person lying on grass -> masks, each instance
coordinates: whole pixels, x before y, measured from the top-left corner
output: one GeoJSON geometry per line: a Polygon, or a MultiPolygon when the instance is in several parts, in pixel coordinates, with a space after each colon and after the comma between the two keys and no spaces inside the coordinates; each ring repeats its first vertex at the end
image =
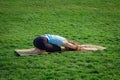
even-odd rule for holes
{"type": "MultiPolygon", "coordinates": [[[[67,39],[61,36],[57,35],[47,34],[43,34],[45,35],[42,35],[34,39],[33,43],[35,48],[31,51],[29,52],[32,54],[34,54],[41,53],[41,54],[45,52],[54,52],[69,51],[85,51],[92,50],[92,51],[96,50],[100,50],[100,48],[98,48],[91,47],[88,45],[80,45],[75,42],[71,41],[72,40],[67,40],[67,39]]],[[[101,48],[102,50],[103,48],[104,47],[101,48]]]]}

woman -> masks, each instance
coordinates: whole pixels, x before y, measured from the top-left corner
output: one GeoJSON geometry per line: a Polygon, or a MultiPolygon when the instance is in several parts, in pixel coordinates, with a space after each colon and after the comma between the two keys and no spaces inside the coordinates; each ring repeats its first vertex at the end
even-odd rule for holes
{"type": "Polygon", "coordinates": [[[57,35],[45,34],[43,35],[42,35],[34,39],[33,43],[35,47],[35,49],[29,52],[32,54],[40,53],[49,52],[53,52],[68,51],[84,51],[93,50],[91,51],[98,50],[102,50],[106,48],[98,46],[96,48],[95,44],[93,48],[93,45],[79,45],[75,42],[68,40],[65,38],[57,35]]]}
{"type": "Polygon", "coordinates": [[[70,41],[63,37],[57,35],[45,34],[43,35],[42,35],[34,39],[33,43],[35,47],[35,49],[30,52],[34,54],[34,53],[38,53],[51,52],[57,52],[67,50],[80,50],[80,47],[78,47],[78,44],[74,42],[70,41]]]}

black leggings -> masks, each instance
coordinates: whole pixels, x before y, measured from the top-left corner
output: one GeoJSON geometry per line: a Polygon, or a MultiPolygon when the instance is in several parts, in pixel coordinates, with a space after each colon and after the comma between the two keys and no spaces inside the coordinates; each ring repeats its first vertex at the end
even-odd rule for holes
{"type": "Polygon", "coordinates": [[[61,47],[57,46],[58,45],[48,43],[48,39],[45,37],[40,36],[40,37],[35,38],[33,42],[34,46],[37,48],[41,49],[42,50],[46,50],[48,52],[54,52],[61,51],[61,47]]]}

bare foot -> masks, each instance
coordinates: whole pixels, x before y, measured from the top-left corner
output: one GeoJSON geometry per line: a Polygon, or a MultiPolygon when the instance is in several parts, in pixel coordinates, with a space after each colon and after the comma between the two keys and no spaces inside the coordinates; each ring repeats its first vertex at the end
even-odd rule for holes
{"type": "Polygon", "coordinates": [[[36,48],[30,52],[31,54],[29,55],[41,54],[47,54],[49,53],[45,51],[47,50],[41,50],[37,48],[36,48]]]}
{"type": "Polygon", "coordinates": [[[41,50],[37,48],[35,48],[35,49],[30,51],[31,56],[32,55],[37,54],[39,54],[43,53],[43,50],[41,50]]]}

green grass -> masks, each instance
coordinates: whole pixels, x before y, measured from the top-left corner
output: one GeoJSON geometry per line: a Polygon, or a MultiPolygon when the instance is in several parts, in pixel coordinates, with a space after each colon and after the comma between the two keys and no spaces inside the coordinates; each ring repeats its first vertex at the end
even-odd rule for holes
{"type": "Polygon", "coordinates": [[[120,80],[120,0],[0,0],[0,80],[120,80]],[[45,55],[41,55],[21,57],[17,56],[13,49],[18,49],[29,48],[34,47],[32,43],[34,38],[40,35],[45,33],[56,34],[60,35],[72,40],[76,41],[80,44],[94,44],[104,46],[108,49],[103,51],[89,52],[67,52],[45,55]]]}

